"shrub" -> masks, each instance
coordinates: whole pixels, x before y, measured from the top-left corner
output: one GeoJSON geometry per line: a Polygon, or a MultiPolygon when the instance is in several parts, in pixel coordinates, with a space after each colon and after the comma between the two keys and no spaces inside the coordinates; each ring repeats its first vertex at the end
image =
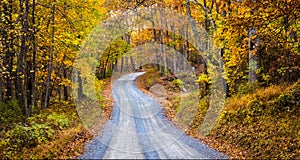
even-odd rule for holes
{"type": "Polygon", "coordinates": [[[254,82],[256,83],[248,83],[245,85],[240,85],[238,89],[237,95],[251,94],[252,93],[258,89],[259,87],[259,86],[258,82],[254,82]]]}
{"type": "Polygon", "coordinates": [[[185,84],[179,79],[175,79],[172,81],[172,85],[173,85],[177,87],[181,87],[185,84]]]}
{"type": "Polygon", "coordinates": [[[20,108],[17,103],[17,101],[9,101],[6,103],[0,103],[0,130],[7,129],[9,129],[10,124],[15,123],[21,122],[23,118],[24,118],[22,113],[21,112],[20,108]]]}
{"type": "Polygon", "coordinates": [[[292,112],[298,108],[300,107],[300,102],[299,97],[295,96],[292,92],[288,92],[290,93],[280,95],[275,101],[274,104],[275,104],[274,107],[275,107],[274,110],[278,112],[292,112]]]}
{"type": "Polygon", "coordinates": [[[30,126],[22,125],[18,124],[13,127],[8,133],[7,131],[6,139],[9,141],[10,145],[14,146],[29,147],[33,147],[37,145],[50,139],[54,132],[50,127],[45,124],[40,124],[34,123],[30,126]]]}
{"type": "Polygon", "coordinates": [[[47,124],[51,125],[55,130],[57,128],[61,130],[64,129],[68,128],[70,125],[70,123],[66,115],[62,114],[58,114],[54,112],[52,113],[51,114],[47,116],[47,124]]]}

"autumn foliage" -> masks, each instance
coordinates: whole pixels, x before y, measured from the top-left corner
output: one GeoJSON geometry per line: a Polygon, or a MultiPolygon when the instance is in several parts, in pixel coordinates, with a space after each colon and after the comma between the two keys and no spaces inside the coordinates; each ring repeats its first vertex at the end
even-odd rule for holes
{"type": "MultiPolygon", "coordinates": [[[[77,130],[78,126],[72,129],[72,121],[76,115],[70,115],[66,110],[54,112],[58,108],[63,108],[73,103],[72,90],[72,73],[74,62],[86,37],[103,20],[116,12],[156,6],[170,9],[194,19],[197,24],[201,24],[219,50],[218,56],[224,63],[223,77],[227,87],[226,94],[228,101],[219,123],[225,126],[218,126],[211,136],[217,143],[232,144],[241,152],[246,153],[231,157],[244,158],[299,158],[299,136],[297,136],[299,128],[296,122],[299,118],[300,39],[300,4],[298,0],[150,0],[14,0],[0,0],[0,7],[0,140],[0,158],[16,158],[19,147],[29,149],[41,144],[52,140],[53,135],[59,130],[69,130],[77,132],[71,135],[87,134],[77,130]],[[40,114],[44,122],[36,122],[40,114]],[[56,106],[52,114],[51,106],[56,106]],[[2,146],[11,146],[7,148],[2,146]]],[[[177,33],[172,30],[161,30],[149,28],[139,28],[113,40],[106,49],[97,63],[97,68],[95,73],[99,83],[98,89],[104,86],[102,79],[110,77],[119,60],[130,63],[130,59],[123,59],[127,52],[140,45],[150,42],[155,42],[172,48],[184,56],[195,69],[201,91],[200,98],[203,105],[199,107],[205,110],[210,87],[210,78],[207,73],[207,67],[199,50],[189,42],[191,37],[179,35],[189,35],[185,33],[177,33]]],[[[169,67],[162,64],[155,64],[159,73],[164,76],[163,70],[169,67]]],[[[111,110],[105,101],[100,98],[100,104],[105,103],[108,115],[111,110]]],[[[198,121],[193,124],[200,123],[203,113],[198,112],[198,121]]],[[[80,97],[86,97],[80,89],[82,84],[78,84],[80,97]]],[[[182,85],[179,80],[175,80],[173,85],[182,85]]],[[[74,105],[70,112],[74,113],[74,105]]],[[[102,96],[99,90],[98,98],[102,96]]],[[[83,136],[82,141],[87,141],[83,136]]]]}

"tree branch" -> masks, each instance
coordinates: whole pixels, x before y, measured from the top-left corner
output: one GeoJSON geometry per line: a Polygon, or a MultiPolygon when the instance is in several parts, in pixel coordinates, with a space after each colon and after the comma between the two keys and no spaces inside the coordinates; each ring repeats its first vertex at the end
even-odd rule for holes
{"type": "Polygon", "coordinates": [[[216,26],[215,22],[212,17],[211,10],[203,5],[204,4],[199,3],[198,0],[188,0],[188,1],[200,6],[203,10],[207,16],[210,21],[211,24],[214,31],[216,30],[216,26]]]}

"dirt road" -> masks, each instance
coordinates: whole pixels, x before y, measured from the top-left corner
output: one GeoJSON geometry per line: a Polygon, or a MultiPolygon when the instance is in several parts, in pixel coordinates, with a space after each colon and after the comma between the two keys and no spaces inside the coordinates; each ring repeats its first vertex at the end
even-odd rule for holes
{"type": "Polygon", "coordinates": [[[163,115],[161,107],[156,101],[143,93],[139,90],[135,83],[137,77],[144,73],[134,73],[123,76],[114,82],[113,87],[114,109],[112,118],[104,127],[102,133],[86,145],[84,154],[80,158],[88,159],[92,158],[117,159],[174,159],[215,158],[227,158],[216,151],[208,147],[199,141],[188,136],[179,130],[163,115]]]}

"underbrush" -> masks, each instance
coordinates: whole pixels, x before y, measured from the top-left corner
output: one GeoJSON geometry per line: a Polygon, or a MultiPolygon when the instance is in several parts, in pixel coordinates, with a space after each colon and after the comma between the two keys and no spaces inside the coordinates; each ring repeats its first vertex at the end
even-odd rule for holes
{"type": "MultiPolygon", "coordinates": [[[[5,119],[11,123],[0,123],[2,124],[6,124],[6,126],[2,126],[1,130],[0,143],[0,148],[1,152],[0,157],[2,159],[10,158],[8,159],[25,158],[31,158],[32,153],[25,152],[34,149],[41,148],[42,152],[38,153],[44,153],[41,157],[34,155],[38,158],[53,158],[49,153],[51,152],[49,148],[42,148],[39,146],[49,143],[66,138],[63,135],[64,132],[70,129],[77,128],[81,125],[74,106],[75,105],[69,104],[66,102],[61,102],[53,105],[49,108],[43,111],[39,114],[36,114],[26,119],[23,117],[13,117],[5,119]]],[[[57,143],[52,150],[61,147],[67,147],[59,143],[57,143]]],[[[12,102],[4,105],[16,104],[12,102]]],[[[70,132],[68,136],[75,134],[70,132]]]]}
{"type": "MultiPolygon", "coordinates": [[[[1,104],[0,105],[0,159],[25,159],[32,158],[36,159],[47,158],[57,158],[61,159],[72,158],[76,158],[82,154],[85,143],[89,141],[93,137],[84,126],[77,112],[74,102],[65,101],[55,102],[48,108],[27,118],[23,116],[17,103],[13,101],[1,104]]],[[[104,112],[104,116],[109,117],[112,109],[112,103],[110,79],[106,79],[96,84],[97,95],[100,105],[104,112]]],[[[100,107],[98,103],[96,107],[100,107]]]]}
{"type": "Polygon", "coordinates": [[[81,155],[84,147],[84,144],[89,141],[92,137],[88,131],[82,126],[84,125],[79,124],[79,125],[60,131],[55,135],[52,137],[51,141],[48,141],[44,143],[40,144],[36,147],[32,148],[28,148],[24,149],[23,153],[23,157],[32,159],[49,158],[54,159],[52,158],[65,159],[69,159],[69,158],[73,159],[81,155]]]}
{"type": "Polygon", "coordinates": [[[290,86],[272,86],[265,88],[259,89],[252,93],[234,96],[227,101],[219,121],[218,125],[209,137],[216,140],[216,142],[213,146],[226,152],[226,149],[233,145],[237,147],[238,149],[228,152],[232,157],[239,158],[243,157],[250,158],[282,158],[287,159],[300,157],[300,138],[299,134],[300,128],[299,122],[300,116],[300,81],[290,86]]]}
{"type": "Polygon", "coordinates": [[[148,90],[155,84],[160,83],[162,83],[162,80],[160,79],[160,75],[157,69],[158,68],[146,68],[147,72],[139,77],[137,80],[138,81],[138,85],[139,85],[143,88],[144,88],[148,90]]]}

